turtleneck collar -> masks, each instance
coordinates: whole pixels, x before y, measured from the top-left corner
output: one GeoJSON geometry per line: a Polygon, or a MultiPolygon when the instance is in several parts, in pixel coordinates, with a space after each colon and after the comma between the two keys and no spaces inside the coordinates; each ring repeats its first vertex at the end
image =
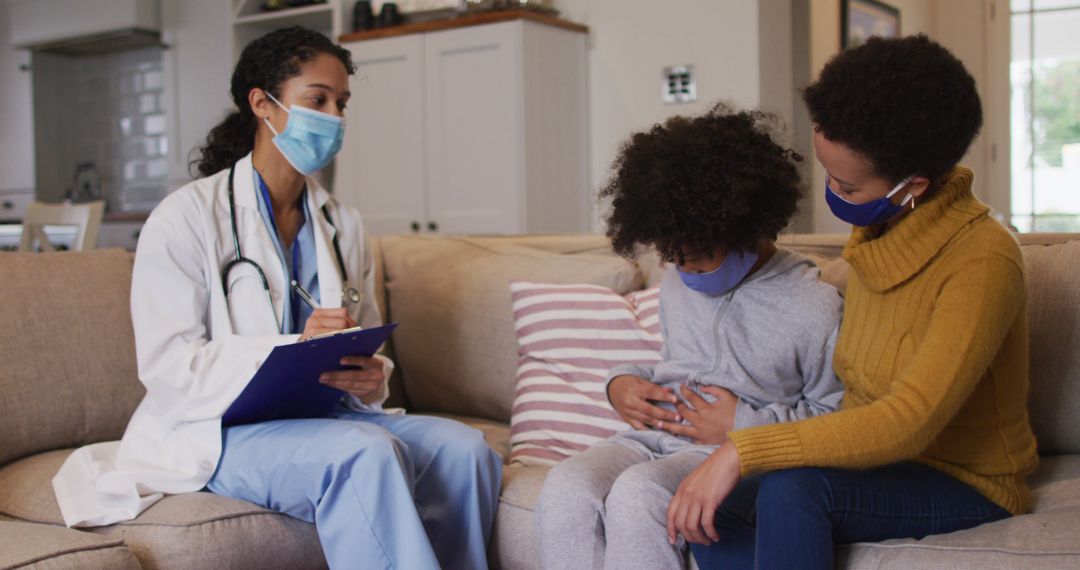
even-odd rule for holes
{"type": "Polygon", "coordinates": [[[880,234],[881,226],[854,228],[843,254],[864,285],[874,292],[883,292],[903,283],[921,271],[945,246],[953,237],[974,220],[987,214],[988,207],[975,198],[972,192],[973,173],[969,169],[957,166],[945,176],[941,187],[884,234],[880,234]]]}

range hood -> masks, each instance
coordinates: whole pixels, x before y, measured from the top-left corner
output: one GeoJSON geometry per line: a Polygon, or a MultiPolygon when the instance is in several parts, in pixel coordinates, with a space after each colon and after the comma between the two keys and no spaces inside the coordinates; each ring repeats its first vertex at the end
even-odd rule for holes
{"type": "Polygon", "coordinates": [[[94,55],[157,45],[161,45],[160,34],[160,0],[8,0],[10,11],[10,37],[13,47],[72,55],[94,55]]]}

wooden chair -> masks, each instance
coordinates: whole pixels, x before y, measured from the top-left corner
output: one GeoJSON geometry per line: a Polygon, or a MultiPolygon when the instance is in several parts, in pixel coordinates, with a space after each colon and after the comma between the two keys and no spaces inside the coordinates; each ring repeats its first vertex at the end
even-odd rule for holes
{"type": "Polygon", "coordinates": [[[75,240],[71,244],[71,251],[80,251],[95,248],[99,229],[103,217],[105,202],[100,200],[92,202],[73,204],[68,203],[52,204],[37,202],[29,203],[22,222],[23,228],[18,251],[55,251],[55,247],[49,241],[44,230],[44,226],[73,226],[77,228],[75,240]],[[34,247],[36,240],[38,247],[34,247]]]}

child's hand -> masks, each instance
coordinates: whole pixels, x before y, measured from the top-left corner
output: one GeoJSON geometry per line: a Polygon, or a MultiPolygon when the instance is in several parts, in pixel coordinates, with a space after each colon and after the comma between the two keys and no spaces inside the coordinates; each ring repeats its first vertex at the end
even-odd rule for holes
{"type": "Polygon", "coordinates": [[[700,390],[716,398],[711,404],[683,384],[681,391],[688,405],[682,402],[676,403],[676,410],[691,425],[673,424],[664,424],[660,427],[675,435],[690,437],[696,443],[710,445],[720,445],[727,441],[727,433],[733,430],[738,399],[728,390],[713,386],[704,386],[700,390]]]}
{"type": "Polygon", "coordinates": [[[608,388],[609,398],[617,412],[636,430],[645,430],[650,426],[665,427],[671,422],[678,422],[682,419],[675,413],[653,405],[649,401],[662,401],[674,404],[678,400],[670,389],[658,386],[641,377],[630,375],[622,375],[613,379],[608,388]]]}

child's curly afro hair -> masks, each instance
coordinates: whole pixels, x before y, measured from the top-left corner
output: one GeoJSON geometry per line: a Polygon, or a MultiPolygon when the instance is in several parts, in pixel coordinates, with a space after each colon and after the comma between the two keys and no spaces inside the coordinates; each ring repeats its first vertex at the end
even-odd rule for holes
{"type": "Polygon", "coordinates": [[[777,123],[775,116],[755,111],[737,111],[725,104],[719,104],[706,114],[694,117],[675,117],[646,131],[634,134],[622,148],[613,166],[615,173],[599,196],[612,199],[607,232],[616,253],[628,257],[633,255],[637,246],[653,246],[664,261],[682,263],[684,253],[710,253],[716,249],[754,249],[761,239],[774,239],[788,223],[802,194],[796,163],[803,159],[798,154],[777,144],[770,135],[777,123]]]}

